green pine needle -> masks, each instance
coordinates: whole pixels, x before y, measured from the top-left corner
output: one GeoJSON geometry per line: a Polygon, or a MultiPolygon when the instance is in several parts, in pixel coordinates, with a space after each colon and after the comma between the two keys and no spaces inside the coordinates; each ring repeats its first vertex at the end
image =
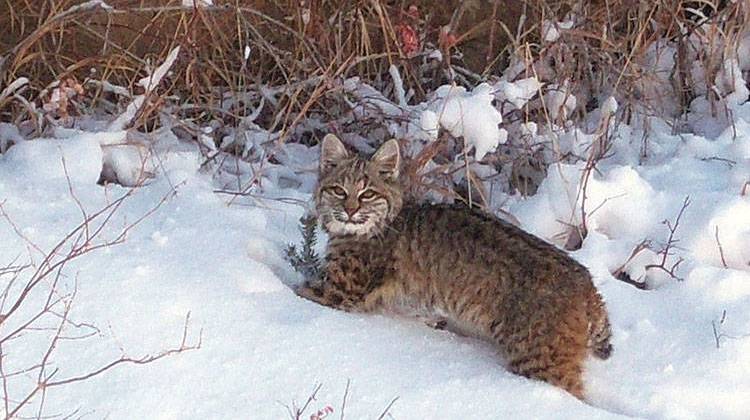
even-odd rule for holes
{"type": "Polygon", "coordinates": [[[317,218],[312,215],[308,215],[300,217],[300,230],[302,237],[301,250],[297,245],[291,244],[286,248],[286,258],[295,271],[299,272],[307,279],[313,279],[317,278],[320,272],[320,258],[315,250],[317,239],[316,234],[317,218]]]}

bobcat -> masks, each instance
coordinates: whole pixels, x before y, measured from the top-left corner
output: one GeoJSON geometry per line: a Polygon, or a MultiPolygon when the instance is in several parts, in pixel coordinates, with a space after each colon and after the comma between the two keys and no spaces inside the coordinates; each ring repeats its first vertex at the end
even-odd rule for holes
{"type": "Polygon", "coordinates": [[[398,142],[389,140],[368,160],[350,154],[338,138],[330,134],[322,140],[319,184],[315,193],[316,210],[322,226],[330,235],[322,279],[312,279],[297,288],[297,294],[320,304],[347,311],[364,312],[384,312],[441,318],[450,329],[489,340],[498,346],[512,372],[559,386],[583,400],[582,365],[589,351],[605,360],[612,351],[609,323],[604,303],[594,287],[587,269],[550,244],[504,221],[465,206],[416,204],[404,199],[399,179],[400,155],[398,142]]]}

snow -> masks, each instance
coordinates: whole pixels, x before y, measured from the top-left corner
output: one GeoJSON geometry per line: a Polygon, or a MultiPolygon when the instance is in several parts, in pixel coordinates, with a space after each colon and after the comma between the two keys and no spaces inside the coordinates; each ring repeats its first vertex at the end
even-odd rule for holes
{"type": "Polygon", "coordinates": [[[747,101],[750,94],[750,90],[746,85],[739,62],[737,58],[729,58],[724,61],[722,69],[717,75],[716,80],[716,85],[720,92],[725,93],[729,106],[734,108],[747,101]]]}
{"type": "Polygon", "coordinates": [[[439,62],[443,62],[443,56],[442,52],[438,49],[435,49],[430,52],[427,56],[429,59],[433,59],[439,62]]]}
{"type": "Polygon", "coordinates": [[[557,41],[560,37],[560,29],[566,30],[572,28],[574,24],[574,20],[568,20],[561,22],[556,22],[548,20],[544,20],[542,23],[542,33],[544,41],[549,42],[553,42],[557,41]]]}
{"type": "Polygon", "coordinates": [[[497,86],[499,98],[509,101],[517,109],[521,109],[529,100],[537,94],[543,85],[543,83],[539,82],[535,77],[517,80],[511,83],[506,81],[500,81],[497,86]]]}
{"type": "Polygon", "coordinates": [[[745,197],[737,197],[732,200],[718,203],[708,222],[703,227],[702,231],[696,238],[692,248],[701,251],[697,254],[703,262],[719,267],[725,264],[729,267],[740,270],[750,270],[750,250],[747,246],[750,241],[750,201],[745,197]],[[717,235],[722,246],[724,260],[722,263],[722,257],[717,244],[717,235]]]}
{"type": "Polygon", "coordinates": [[[567,81],[561,86],[554,84],[549,86],[545,96],[545,105],[551,119],[556,121],[558,118],[567,119],[576,107],[577,105],[577,97],[571,93],[567,81]]]}
{"type": "Polygon", "coordinates": [[[24,139],[16,126],[8,123],[0,123],[0,153],[5,153],[12,144],[16,144],[24,141],[24,139]]]}
{"type": "Polygon", "coordinates": [[[399,106],[403,107],[407,106],[405,96],[405,92],[403,86],[403,82],[400,74],[398,68],[394,65],[392,63],[389,67],[389,73],[393,79],[395,92],[397,101],[399,106]]]}
{"type": "Polygon", "coordinates": [[[604,115],[613,115],[617,112],[618,108],[618,104],[615,98],[610,96],[606,99],[602,105],[601,109],[601,113],[604,115]]]}
{"type": "Polygon", "coordinates": [[[90,136],[62,140],[54,139],[39,139],[20,143],[10,148],[8,152],[0,158],[0,176],[5,179],[19,178],[40,179],[50,182],[65,181],[68,174],[72,184],[96,184],[102,169],[102,152],[98,142],[90,136]]]}
{"type": "Polygon", "coordinates": [[[180,45],[171,50],[165,59],[164,63],[158,66],[152,73],[138,81],[138,84],[145,90],[148,95],[162,80],[174,63],[178,56],[180,49],[180,45]]]}
{"type": "MultiPolygon", "coordinates": [[[[270,184],[264,204],[227,205],[228,198],[214,193],[216,180],[201,172],[198,151],[178,150],[165,154],[155,180],[134,193],[113,220],[113,227],[139,218],[178,183],[177,194],[127,236],[127,243],[85,257],[66,270],[77,274],[78,290],[71,316],[101,328],[94,339],[61,343],[53,358],[63,377],[90,371],[125,353],[134,356],[152,353],[178,343],[185,314],[191,312],[190,340],[202,330],[202,348],[143,366],[122,366],[91,380],[48,392],[46,408],[49,412],[69,412],[79,407],[99,418],[284,418],[287,410],[281,404],[303,403],[317,384],[323,384],[312,407],[316,411],[330,405],[336,417],[349,379],[346,418],[375,418],[397,396],[390,412],[396,418],[471,418],[526,417],[563,418],[742,418],[750,409],[750,312],[746,309],[750,303],[750,198],[738,195],[738,167],[699,159],[700,155],[745,149],[750,135],[748,125],[740,125],[740,140],[691,138],[678,149],[668,146],[676,139],[664,132],[656,141],[665,146],[653,162],[633,167],[626,155],[602,166],[590,182],[587,199],[594,210],[589,219],[590,235],[574,256],[589,267],[610,308],[616,349],[610,361],[590,361],[586,376],[592,404],[584,404],[552,386],[508,374],[490,345],[443,331],[432,330],[417,321],[380,315],[351,314],[328,309],[296,297],[288,286],[300,280],[282,257],[285,244],[298,241],[297,221],[305,207],[273,199],[276,195],[308,203],[314,178],[316,150],[290,143],[279,156],[290,169],[284,176],[298,181],[293,189],[270,184]],[[683,282],[668,280],[652,291],[641,291],[615,279],[609,274],[641,239],[665,240],[666,230],[661,219],[673,219],[686,194],[693,199],[680,228],[683,282]],[[717,225],[729,269],[722,266],[714,238],[717,225]],[[711,322],[720,330],[718,349],[711,322]]],[[[60,132],[65,138],[37,139],[16,144],[0,159],[0,203],[26,237],[45,250],[80,221],[80,211],[68,192],[62,157],[77,198],[91,212],[127,189],[96,184],[104,159],[102,147],[117,141],[117,133],[60,132]]],[[[512,198],[509,209],[527,229],[553,242],[578,201],[581,164],[552,167],[538,194],[528,199],[512,198]]],[[[484,107],[467,115],[487,115],[490,92],[484,89],[444,93],[445,115],[422,113],[424,128],[450,127],[467,97],[480,95],[484,107]]],[[[0,253],[6,259],[27,252],[25,244],[6,223],[0,223],[0,253]]],[[[464,119],[461,134],[470,139],[498,136],[495,130],[472,127],[464,119]]],[[[649,274],[643,267],[658,259],[647,251],[631,263],[633,277],[649,274]]],[[[20,342],[15,349],[17,366],[34,363],[34,351],[24,356],[20,342]]],[[[618,153],[637,153],[625,143],[618,153]]],[[[733,157],[747,163],[748,154],[733,157]]],[[[23,376],[14,381],[33,381],[23,376]]]]}
{"type": "Polygon", "coordinates": [[[136,95],[128,105],[123,113],[110,123],[110,131],[118,131],[124,129],[135,117],[137,113],[142,107],[147,99],[167,74],[179,55],[180,45],[170,51],[164,62],[157,67],[147,76],[140,79],[137,83],[140,87],[144,89],[144,93],[140,95],[136,95]]]}
{"type": "Polygon", "coordinates": [[[110,10],[113,8],[105,2],[101,0],[89,0],[72,6],[68,8],[68,9],[61,13],[61,15],[69,15],[77,13],[83,11],[91,10],[99,7],[105,10],[110,10]]]}
{"type": "Polygon", "coordinates": [[[182,6],[185,7],[200,7],[213,6],[213,0],[182,0],[182,6]]]}
{"type": "MultiPolygon", "coordinates": [[[[502,115],[492,104],[494,97],[492,93],[492,87],[484,82],[468,93],[464,87],[445,85],[438,88],[435,93],[436,97],[430,108],[431,112],[437,115],[440,126],[446,129],[455,137],[463,137],[469,147],[474,147],[476,160],[481,160],[487,153],[493,151],[501,143],[505,143],[507,136],[507,132],[498,126],[502,121],[502,115]]],[[[426,121],[432,120],[431,115],[426,121]]]]}
{"type": "MultiPolygon", "coordinates": [[[[405,139],[407,156],[440,137],[441,129],[463,140],[477,161],[459,155],[455,162],[462,169],[449,174],[458,183],[468,166],[488,191],[509,181],[502,171],[479,160],[508,140],[510,127],[502,126],[504,105],[511,105],[510,114],[538,104],[540,91],[555,124],[517,120],[514,133],[584,159],[554,160],[536,194],[528,197],[500,192],[490,199],[493,209],[544,239],[562,247],[571,225],[582,225],[584,208],[588,234],[573,257],[588,266],[610,312],[615,350],[609,361],[589,360],[586,371],[587,404],[554,387],[510,374],[490,344],[427,327],[419,321],[392,316],[343,313],[300,299],[290,289],[302,279],[283,258],[286,245],[299,242],[298,220],[311,206],[319,148],[290,142],[273,145],[274,160],[224,160],[208,171],[197,143],[180,142],[168,128],[157,132],[149,144],[142,133],[124,129],[178,57],[177,49],[140,84],[144,90],[114,122],[98,124],[104,132],[57,128],[36,139],[24,139],[16,126],[0,123],[0,210],[9,218],[0,217],[0,289],[5,290],[11,278],[1,267],[38,261],[82,220],[124,194],[130,194],[101,232],[113,240],[123,227],[148,215],[125,236],[125,242],[86,255],[64,267],[59,290],[76,292],[70,316],[73,321],[97,326],[96,334],[84,340],[62,340],[50,360],[60,379],[87,373],[125,354],[132,357],[154,354],[179,344],[186,315],[191,314],[186,343],[200,342],[202,347],[143,366],[123,365],[84,382],[47,390],[44,413],[70,413],[77,409],[95,418],[287,418],[286,405],[303,405],[317,385],[322,385],[306,416],[321,409],[337,419],[346,393],[345,418],[376,418],[391,403],[392,418],[655,418],[660,419],[745,418],[750,410],[750,194],[750,106],[743,72],[749,68],[746,57],[725,61],[713,85],[730,112],[713,116],[710,103],[702,96],[693,100],[685,124],[695,132],[680,132],[656,117],[636,125],[615,124],[619,100],[605,96],[591,113],[594,131],[565,122],[578,104],[566,83],[545,86],[535,78],[481,84],[473,89],[443,85],[423,103],[409,105],[397,67],[390,67],[394,101],[354,76],[341,83],[354,117],[386,116],[402,122],[388,125],[380,134],[405,139]],[[612,151],[590,173],[583,193],[586,158],[604,131],[611,131],[612,151]],[[222,193],[231,185],[248,185],[257,182],[245,197],[222,193]],[[631,279],[650,287],[643,291],[612,276],[620,267],[631,279]],[[666,256],[662,252],[674,225],[677,242],[666,256]],[[675,277],[657,267],[663,258],[675,277]],[[646,241],[651,247],[628,257],[646,241]],[[100,177],[117,183],[97,185],[100,177]],[[689,204],[676,222],[687,196],[689,204]],[[144,185],[142,169],[150,174],[144,185]]],[[[243,157],[263,156],[262,145],[279,137],[254,124],[265,103],[277,101],[277,91],[264,86],[262,103],[242,122],[244,129],[224,136],[218,150],[210,127],[202,127],[198,143],[213,154],[235,142],[243,146],[243,157]]],[[[3,369],[19,370],[39,362],[49,331],[41,329],[3,345],[3,369]]],[[[34,374],[10,377],[11,397],[17,400],[37,383],[34,374]]],[[[669,68],[669,47],[647,57],[656,68],[669,68]]],[[[45,297],[34,293],[20,315],[33,313],[45,297]]],[[[373,148],[369,139],[352,136],[349,140],[364,152],[373,148]]],[[[659,92],[662,74],[643,85],[659,92]]],[[[323,121],[309,120],[317,130],[328,129],[323,121]]],[[[0,336],[11,326],[0,321],[0,336]]],[[[34,404],[24,415],[36,415],[34,404]]]]}
{"type": "Polygon", "coordinates": [[[28,78],[24,77],[20,77],[15,80],[6,86],[0,93],[0,101],[5,99],[20,89],[26,86],[29,82],[28,78]]]}

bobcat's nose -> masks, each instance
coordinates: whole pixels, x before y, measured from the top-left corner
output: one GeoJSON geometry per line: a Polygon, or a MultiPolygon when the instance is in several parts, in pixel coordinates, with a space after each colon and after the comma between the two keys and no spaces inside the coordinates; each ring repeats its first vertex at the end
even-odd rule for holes
{"type": "Polygon", "coordinates": [[[344,209],[349,217],[351,219],[355,212],[356,213],[358,209],[359,211],[359,203],[353,200],[347,200],[347,201],[344,205],[344,209]]]}
{"type": "Polygon", "coordinates": [[[357,205],[357,207],[351,206],[346,206],[345,209],[346,212],[350,219],[359,209],[357,205]]]}

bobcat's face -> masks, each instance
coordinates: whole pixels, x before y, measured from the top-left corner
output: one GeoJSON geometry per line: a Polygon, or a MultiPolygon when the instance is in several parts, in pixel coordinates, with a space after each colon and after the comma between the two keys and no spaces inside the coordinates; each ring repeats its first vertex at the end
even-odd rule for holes
{"type": "Polygon", "coordinates": [[[398,169],[400,158],[397,141],[391,140],[385,143],[369,161],[349,154],[339,139],[329,134],[324,139],[321,146],[320,177],[318,188],[315,195],[317,212],[324,229],[332,236],[354,235],[364,237],[371,237],[380,234],[401,209],[402,194],[398,181],[398,169]]]}

